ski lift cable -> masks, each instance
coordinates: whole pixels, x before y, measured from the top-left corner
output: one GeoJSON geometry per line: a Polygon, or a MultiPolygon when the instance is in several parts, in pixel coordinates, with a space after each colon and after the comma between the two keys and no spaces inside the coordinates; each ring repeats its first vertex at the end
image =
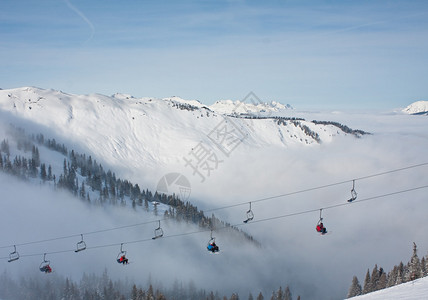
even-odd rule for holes
{"type": "MultiPolygon", "coordinates": [[[[333,186],[345,183],[352,181],[370,178],[404,170],[418,167],[428,165],[428,163],[422,163],[420,164],[406,167],[385,172],[379,173],[341,182],[326,185],[307,189],[289,193],[260,199],[251,202],[259,202],[281,197],[283,197],[314,190],[333,186]]],[[[81,236],[83,234],[74,234],[72,235],[64,236],[41,240],[21,243],[13,244],[12,245],[0,246],[0,249],[13,247],[14,246],[22,246],[53,241],[75,237],[81,236]]],[[[84,233],[86,235],[97,234],[117,230],[134,227],[145,225],[161,221],[159,220],[154,220],[151,221],[133,224],[125,225],[117,227],[88,232],[84,233]]],[[[226,206],[209,210],[205,210],[205,212],[224,209],[230,208],[242,205],[249,203],[247,202],[226,206]]],[[[363,201],[363,199],[358,201],[359,202],[363,201]]],[[[160,220],[167,220],[165,218],[160,220]]],[[[406,191],[413,190],[411,189],[406,191]]],[[[254,221],[251,223],[255,223],[254,221]]]]}
{"type": "MultiPolygon", "coordinates": [[[[129,241],[118,243],[106,244],[88,247],[87,246],[86,250],[91,250],[103,248],[115,247],[127,244],[133,244],[146,242],[150,241],[154,241],[153,240],[152,238],[148,238],[144,239],[129,241]]],[[[65,249],[67,250],[62,250],[49,252],[37,253],[20,255],[20,257],[29,257],[40,256],[46,254],[52,255],[56,254],[69,253],[75,252],[75,250],[73,249],[65,249]]],[[[211,231],[207,229],[203,230],[189,232],[181,233],[165,236],[163,237],[165,238],[169,238],[185,236],[211,231]]],[[[0,257],[0,260],[9,259],[9,257],[0,257]]],[[[228,226],[224,226],[217,229],[222,229],[227,227],[228,226]]]]}
{"type": "MultiPolygon", "coordinates": [[[[320,208],[313,209],[282,215],[260,219],[251,222],[251,224],[263,222],[295,216],[300,215],[316,212],[318,212],[321,210],[326,210],[349,205],[370,201],[391,196],[409,192],[418,190],[428,188],[428,184],[424,186],[421,186],[404,190],[389,193],[370,197],[358,200],[358,201],[342,203],[324,207],[320,208]]],[[[238,223],[239,224],[230,225],[234,227],[243,226],[246,224],[238,223]]]]}
{"type": "MultiPolygon", "coordinates": [[[[356,181],[384,175],[397,172],[424,166],[428,165],[428,162],[422,163],[379,173],[364,176],[349,180],[306,189],[288,193],[268,197],[257,199],[250,202],[256,203],[289,196],[316,190],[330,187],[356,181]]],[[[41,240],[14,244],[2,246],[0,246],[0,249],[9,248],[14,246],[23,246],[54,241],[64,239],[72,238],[77,237],[82,235],[80,234],[73,234],[71,235],[41,240]]],[[[96,234],[106,232],[128,228],[140,226],[150,224],[159,221],[157,220],[127,225],[117,227],[104,229],[84,233],[82,234],[89,235],[96,234]]],[[[249,202],[244,202],[231,205],[215,208],[204,210],[204,212],[209,212],[231,208],[239,206],[245,205],[249,202]]],[[[162,221],[167,219],[165,218],[160,220],[162,221]]]]}
{"type": "MultiPolygon", "coordinates": [[[[44,243],[54,241],[82,236],[82,234],[72,234],[72,235],[57,237],[41,240],[28,242],[18,243],[13,245],[1,246],[0,245],[0,249],[7,248],[15,246],[24,246],[33,244],[44,243]]],[[[112,231],[117,230],[134,227],[141,226],[153,223],[158,222],[158,220],[152,220],[154,221],[149,221],[140,223],[125,225],[117,227],[109,228],[83,233],[83,235],[91,235],[112,231]]]]}
{"type": "MultiPolygon", "coordinates": [[[[368,179],[370,178],[377,177],[410,169],[416,168],[428,165],[428,162],[422,163],[405,167],[400,168],[378,173],[365,176],[359,177],[352,179],[334,183],[324,185],[305,189],[287,193],[276,195],[258,199],[253,200],[250,202],[255,203],[262,202],[270,200],[289,196],[293,195],[312,191],[326,188],[334,186],[340,185],[351,182],[355,183],[355,181],[360,180],[368,179]]],[[[204,210],[204,212],[209,212],[226,209],[240,206],[249,204],[247,200],[246,202],[239,203],[221,207],[209,209],[204,210]]]]}
{"type": "MultiPolygon", "coordinates": [[[[349,202],[312,209],[276,216],[256,220],[250,223],[252,224],[264,222],[296,216],[311,213],[318,212],[321,210],[326,210],[350,205],[374,200],[391,196],[428,188],[428,185],[425,185],[404,190],[397,191],[386,194],[378,195],[362,199],[349,203],[349,202]]],[[[142,243],[144,242],[153,241],[152,237],[140,240],[128,241],[120,243],[107,244],[95,246],[87,247],[88,250],[112,247],[116,247],[121,245],[128,244],[142,243]]],[[[200,230],[169,235],[164,236],[164,238],[170,238],[186,236],[195,234],[204,233],[210,231],[212,232],[212,228],[200,230]]],[[[46,254],[52,255],[70,252],[74,252],[74,249],[69,249],[67,250],[63,250],[48,252],[29,254],[20,255],[20,257],[29,257],[40,256],[46,254]]],[[[237,224],[226,226],[216,228],[217,231],[231,227],[235,227],[244,226],[245,224],[241,223],[237,223],[237,224]]],[[[7,257],[0,257],[0,260],[8,259],[10,257],[6,256],[7,257]]]]}
{"type": "MultiPolygon", "coordinates": [[[[362,180],[375,177],[382,176],[388,174],[402,171],[406,170],[420,167],[428,165],[428,162],[422,163],[378,173],[360,177],[349,180],[333,183],[292,192],[268,197],[253,200],[250,202],[255,203],[262,202],[270,200],[307,192],[339,185],[351,182],[355,183],[356,180],[362,180]]],[[[24,246],[33,244],[42,243],[53,241],[81,236],[81,234],[73,234],[71,235],[35,241],[19,243],[2,246],[0,246],[0,249],[13,247],[14,246],[24,246]]],[[[126,225],[110,228],[104,229],[83,233],[85,235],[90,235],[95,234],[139,226],[150,224],[160,220],[154,220],[152,221],[126,225]]],[[[208,212],[225,209],[231,208],[248,204],[248,202],[244,202],[231,205],[215,208],[204,210],[204,212],[208,212]]],[[[168,218],[164,218],[159,221],[165,220],[168,218]]]]}

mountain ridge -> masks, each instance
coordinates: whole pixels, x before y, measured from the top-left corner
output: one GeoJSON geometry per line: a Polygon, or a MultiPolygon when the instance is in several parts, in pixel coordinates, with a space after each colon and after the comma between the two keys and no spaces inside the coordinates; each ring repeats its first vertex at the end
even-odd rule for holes
{"type": "MultiPolygon", "coordinates": [[[[97,94],[75,95],[53,90],[47,90],[30,87],[13,89],[0,91],[0,110],[7,114],[11,114],[54,131],[59,137],[64,136],[71,142],[81,145],[85,153],[99,153],[106,163],[114,169],[126,170],[120,177],[128,178],[147,177],[161,167],[165,169],[174,168],[181,172],[193,170],[188,157],[195,154],[195,149],[208,151],[217,163],[228,157],[233,153],[243,153],[255,148],[270,147],[279,147],[280,149],[299,148],[303,146],[315,147],[322,143],[329,143],[338,138],[360,137],[365,131],[343,131],[344,127],[337,123],[329,122],[308,121],[304,119],[295,117],[287,110],[270,115],[270,113],[220,114],[201,104],[173,99],[137,98],[124,94],[118,94],[114,97],[97,94]]],[[[204,177],[209,176],[209,171],[205,170],[204,177]]],[[[163,174],[156,174],[160,178],[163,174]]],[[[194,173],[199,170],[193,169],[194,173]]]]}

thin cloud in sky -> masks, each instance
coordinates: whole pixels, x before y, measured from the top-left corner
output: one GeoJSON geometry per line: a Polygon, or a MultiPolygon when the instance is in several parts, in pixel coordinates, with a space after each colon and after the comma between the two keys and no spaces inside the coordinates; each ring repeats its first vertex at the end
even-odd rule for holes
{"type": "Polygon", "coordinates": [[[86,41],[85,43],[89,42],[93,37],[95,33],[95,28],[91,21],[87,18],[83,12],[82,12],[77,8],[73,5],[71,4],[69,0],[64,0],[64,1],[71,10],[72,10],[81,18],[87,23],[91,30],[91,32],[90,36],[86,41]]]}

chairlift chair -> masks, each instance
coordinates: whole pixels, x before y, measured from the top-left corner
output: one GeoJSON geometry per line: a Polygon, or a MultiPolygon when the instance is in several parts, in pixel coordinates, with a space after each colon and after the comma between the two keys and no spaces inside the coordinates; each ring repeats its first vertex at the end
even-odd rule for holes
{"type": "Polygon", "coordinates": [[[48,260],[46,260],[46,253],[44,253],[44,257],[42,262],[41,263],[39,267],[40,271],[46,273],[50,273],[52,272],[52,268],[50,266],[50,261],[48,260]]]}
{"type": "Polygon", "coordinates": [[[78,242],[76,246],[76,250],[75,251],[76,253],[82,251],[86,249],[86,244],[83,239],[83,234],[81,234],[81,241],[78,242]]]}
{"type": "Polygon", "coordinates": [[[316,226],[316,231],[321,233],[323,235],[327,233],[326,226],[325,228],[323,224],[322,223],[323,220],[322,215],[322,209],[320,209],[320,217],[318,222],[316,226]],[[322,224],[322,227],[319,226],[322,224]]]}
{"type": "Polygon", "coordinates": [[[212,236],[212,231],[211,229],[210,240],[208,242],[207,246],[207,250],[213,253],[219,252],[219,248],[215,243],[215,237],[212,236]]]}
{"type": "Polygon", "coordinates": [[[14,244],[14,251],[9,254],[9,258],[8,262],[10,262],[15,261],[19,259],[19,254],[16,250],[16,246],[14,244]]]}
{"type": "Polygon", "coordinates": [[[355,180],[353,180],[353,185],[351,191],[351,198],[347,201],[350,202],[354,201],[357,197],[357,192],[355,190],[355,180]]]}
{"type": "Polygon", "coordinates": [[[161,227],[160,226],[160,220],[158,221],[159,223],[158,228],[155,229],[154,233],[154,237],[152,237],[153,240],[159,238],[163,236],[163,231],[161,227]]]}
{"type": "Polygon", "coordinates": [[[128,262],[127,258],[126,261],[121,261],[121,257],[125,257],[126,259],[126,253],[128,253],[124,250],[123,249],[123,243],[121,243],[121,246],[119,254],[117,255],[117,259],[116,259],[118,263],[127,264],[128,262]]]}
{"type": "Polygon", "coordinates": [[[242,222],[246,223],[250,221],[253,220],[254,216],[254,215],[251,209],[251,202],[249,202],[250,208],[249,206],[249,210],[246,213],[247,219],[242,222]]]}

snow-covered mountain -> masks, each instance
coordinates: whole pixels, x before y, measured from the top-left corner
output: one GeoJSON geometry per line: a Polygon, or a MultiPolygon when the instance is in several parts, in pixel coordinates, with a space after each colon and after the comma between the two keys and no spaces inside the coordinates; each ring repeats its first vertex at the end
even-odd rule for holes
{"type": "Polygon", "coordinates": [[[208,107],[195,100],[190,101],[175,97],[162,99],[146,98],[137,98],[124,94],[116,94],[111,97],[99,94],[83,95],[74,95],[52,90],[47,90],[31,87],[20,88],[0,91],[0,110],[14,115],[49,129],[59,136],[64,136],[68,139],[86,147],[85,152],[98,153],[108,164],[121,169],[134,170],[133,177],[142,170],[146,172],[157,169],[161,166],[185,165],[185,159],[193,149],[202,144],[227,156],[238,146],[248,149],[269,146],[279,146],[285,148],[303,145],[314,145],[331,142],[335,136],[344,136],[350,133],[358,136],[363,132],[350,130],[335,123],[318,123],[294,117],[279,103],[267,104],[220,102],[208,107]],[[232,113],[234,108],[239,112],[245,113],[245,117],[230,117],[225,120],[225,114],[232,113]],[[260,116],[259,112],[275,112],[275,117],[260,116]]]}
{"type": "Polygon", "coordinates": [[[428,114],[428,101],[418,101],[411,104],[404,109],[403,108],[403,112],[410,114],[419,115],[424,115],[428,114]]]}
{"type": "Polygon", "coordinates": [[[360,296],[354,297],[348,299],[359,300],[386,300],[384,299],[393,300],[422,300],[428,298],[428,277],[424,277],[410,282],[405,283],[385,289],[377,291],[367,294],[360,296]]]}

